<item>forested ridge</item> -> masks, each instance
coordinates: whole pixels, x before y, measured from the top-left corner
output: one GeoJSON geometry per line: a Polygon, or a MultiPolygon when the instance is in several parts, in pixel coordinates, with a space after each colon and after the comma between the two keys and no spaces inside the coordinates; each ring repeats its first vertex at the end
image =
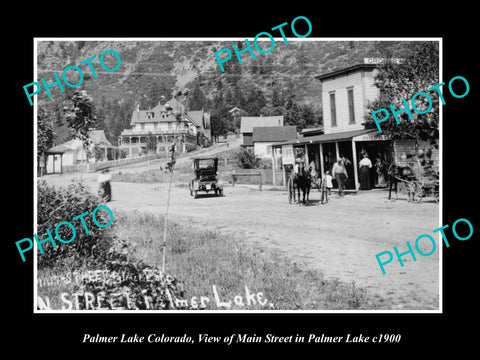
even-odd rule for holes
{"type": "MultiPolygon", "coordinates": [[[[237,127],[228,111],[236,106],[241,109],[243,116],[253,116],[284,115],[286,124],[300,127],[322,125],[321,106],[321,84],[314,76],[362,62],[365,57],[401,57],[409,55],[409,42],[372,41],[297,41],[293,39],[287,44],[277,40],[274,49],[268,54],[257,53],[254,60],[247,51],[241,55],[244,63],[240,64],[233,53],[232,59],[223,64],[226,71],[222,73],[214,58],[214,52],[223,48],[231,48],[232,41],[39,41],[37,51],[38,81],[43,77],[47,83],[54,83],[53,71],[60,76],[64,68],[75,64],[84,70],[84,82],[76,89],[85,90],[93,99],[96,112],[96,128],[104,130],[108,139],[115,145],[121,131],[130,126],[131,115],[137,102],[142,110],[156,106],[162,97],[170,99],[174,90],[190,89],[188,109],[211,111],[212,134],[222,134],[237,127]],[[121,67],[112,73],[102,70],[98,59],[101,53],[109,48],[117,51],[121,58],[121,67]],[[87,65],[79,62],[96,55],[92,63],[97,73],[97,78],[93,77],[87,65]]],[[[56,144],[71,138],[64,121],[63,109],[75,90],[66,86],[63,94],[57,87],[51,87],[52,99],[48,98],[44,91],[36,96],[41,108],[45,110],[48,118],[53,124],[56,144]]],[[[238,48],[245,47],[245,41],[236,41],[238,48]]],[[[76,75],[72,70],[68,77],[76,75]]]]}

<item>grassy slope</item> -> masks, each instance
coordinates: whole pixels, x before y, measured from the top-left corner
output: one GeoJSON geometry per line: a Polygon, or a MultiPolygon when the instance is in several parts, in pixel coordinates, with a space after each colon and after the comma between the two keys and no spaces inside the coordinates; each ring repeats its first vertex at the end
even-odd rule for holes
{"type": "MultiPolygon", "coordinates": [[[[206,309],[216,310],[224,308],[216,306],[211,286],[216,285],[221,301],[233,300],[236,295],[241,295],[245,304],[245,285],[251,293],[263,292],[263,298],[268,301],[264,307],[258,304],[247,306],[233,305],[230,310],[258,310],[262,309],[301,310],[375,309],[389,305],[379,304],[375,298],[362,289],[356,288],[354,283],[349,284],[324,279],[320,272],[300,269],[295,264],[275,252],[255,247],[232,237],[227,237],[211,231],[199,230],[188,226],[170,223],[167,246],[166,271],[184,283],[186,292],[184,298],[189,300],[194,296],[207,296],[210,300],[206,309]]],[[[117,221],[112,230],[123,243],[128,245],[128,251],[133,260],[141,260],[148,264],[162,268],[163,217],[141,212],[124,212],[117,215],[117,221]]],[[[72,295],[78,282],[74,281],[67,284],[60,281],[48,285],[42,284],[37,293],[44,299],[48,295],[52,309],[61,309],[63,304],[59,297],[62,291],[72,295]]],[[[62,268],[50,269],[39,269],[38,278],[50,278],[64,275],[70,271],[93,270],[75,268],[73,264],[66,264],[62,268]]],[[[68,294],[68,299],[73,300],[72,296],[68,294]]]]}
{"type": "MultiPolygon", "coordinates": [[[[215,232],[200,230],[185,225],[171,224],[168,235],[166,271],[185,283],[186,297],[189,300],[193,296],[209,296],[213,301],[212,284],[220,290],[222,299],[233,299],[235,295],[245,295],[245,285],[252,293],[262,292],[268,301],[274,304],[274,308],[291,310],[302,309],[375,309],[378,305],[361,289],[356,288],[354,284],[344,284],[337,281],[325,280],[320,272],[314,271],[304,271],[277,253],[254,247],[231,237],[223,236],[215,232]]],[[[133,214],[120,213],[114,230],[117,235],[131,245],[130,251],[133,257],[161,268],[162,260],[162,230],[164,221],[162,217],[137,212],[133,214]]],[[[262,306],[249,306],[248,309],[261,309],[262,306]]],[[[210,304],[210,309],[217,309],[215,305],[210,304]]],[[[232,309],[243,309],[240,305],[232,309]]]]}

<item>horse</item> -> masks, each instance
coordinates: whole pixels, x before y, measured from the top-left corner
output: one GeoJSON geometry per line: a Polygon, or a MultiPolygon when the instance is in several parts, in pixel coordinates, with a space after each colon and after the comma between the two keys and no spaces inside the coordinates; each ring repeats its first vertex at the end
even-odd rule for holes
{"type": "Polygon", "coordinates": [[[303,197],[303,204],[309,201],[309,196],[311,185],[312,178],[310,170],[306,168],[301,162],[299,165],[298,172],[294,178],[294,183],[296,187],[298,194],[298,201],[300,201],[300,191],[302,191],[303,197]]]}
{"type": "Polygon", "coordinates": [[[412,170],[409,166],[405,166],[401,167],[391,163],[388,167],[387,173],[389,180],[389,192],[388,201],[391,197],[392,188],[394,187],[395,193],[395,199],[398,200],[398,185],[399,179],[403,179],[407,180],[413,175],[412,170]]]}

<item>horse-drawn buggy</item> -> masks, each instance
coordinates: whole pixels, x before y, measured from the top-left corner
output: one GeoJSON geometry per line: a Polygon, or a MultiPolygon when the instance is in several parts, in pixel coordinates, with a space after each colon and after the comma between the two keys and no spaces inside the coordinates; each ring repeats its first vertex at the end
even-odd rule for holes
{"type": "Polygon", "coordinates": [[[399,166],[391,164],[388,169],[388,173],[390,180],[389,194],[388,199],[391,200],[391,194],[393,187],[397,198],[398,189],[397,187],[399,182],[404,183],[407,191],[408,201],[420,203],[424,197],[432,196],[438,204],[439,200],[439,174],[432,168],[426,170],[420,166],[416,173],[410,166],[399,166]]]}

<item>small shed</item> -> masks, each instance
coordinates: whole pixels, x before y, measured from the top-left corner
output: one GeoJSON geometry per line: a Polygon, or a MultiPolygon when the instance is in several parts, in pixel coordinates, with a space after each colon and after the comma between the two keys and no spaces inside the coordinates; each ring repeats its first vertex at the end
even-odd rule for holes
{"type": "Polygon", "coordinates": [[[60,150],[50,149],[45,152],[45,158],[40,160],[39,164],[40,168],[39,169],[39,175],[41,176],[47,174],[53,174],[57,173],[59,174],[63,172],[62,170],[63,162],[63,157],[64,151],[60,150]]]}

